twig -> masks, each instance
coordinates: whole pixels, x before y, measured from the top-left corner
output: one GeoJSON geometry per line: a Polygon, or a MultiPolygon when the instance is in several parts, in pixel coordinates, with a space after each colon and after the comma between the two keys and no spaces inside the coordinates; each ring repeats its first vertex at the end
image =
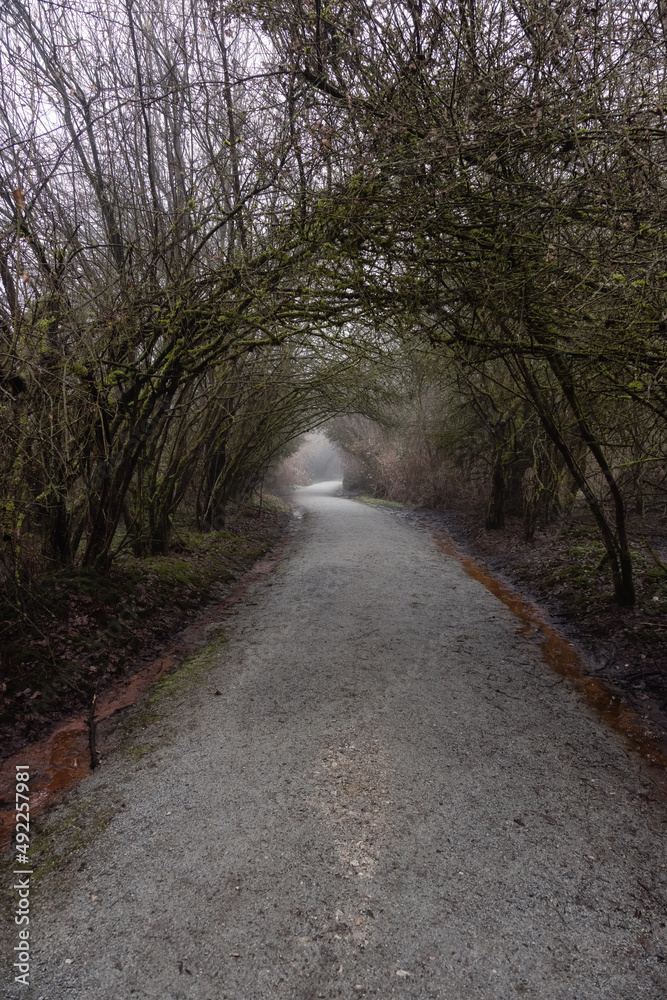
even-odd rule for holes
{"type": "Polygon", "coordinates": [[[525,698],[523,697],[514,696],[510,695],[503,691],[499,689],[494,689],[496,694],[497,693],[498,693],[504,696],[513,700],[525,700],[525,698]]]}
{"type": "Polygon", "coordinates": [[[89,734],[90,764],[91,769],[95,769],[99,762],[96,746],[95,722],[94,717],[97,694],[94,694],[91,701],[90,706],[88,722],[89,734]]]}
{"type": "Polygon", "coordinates": [[[663,676],[663,671],[659,669],[653,669],[645,668],[623,675],[625,681],[639,677],[658,676],[663,676]]]}

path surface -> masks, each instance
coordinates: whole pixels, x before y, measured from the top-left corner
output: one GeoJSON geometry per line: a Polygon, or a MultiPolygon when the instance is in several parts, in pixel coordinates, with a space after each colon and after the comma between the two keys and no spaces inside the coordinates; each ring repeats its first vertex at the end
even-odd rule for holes
{"type": "Polygon", "coordinates": [[[162,718],[134,736],[135,750],[119,751],[77,789],[52,820],[76,814],[85,828],[87,803],[124,803],[107,827],[83,847],[66,872],[46,877],[34,887],[32,986],[8,988],[7,997],[82,1000],[189,1000],[383,997],[499,1000],[520,996],[551,1000],[663,1000],[667,995],[665,811],[640,763],[544,665],[532,640],[520,637],[512,613],[438,550],[428,533],[387,513],[332,496],[329,484],[298,492],[306,513],[287,558],[240,606],[204,680],[161,706],[162,718]]]}

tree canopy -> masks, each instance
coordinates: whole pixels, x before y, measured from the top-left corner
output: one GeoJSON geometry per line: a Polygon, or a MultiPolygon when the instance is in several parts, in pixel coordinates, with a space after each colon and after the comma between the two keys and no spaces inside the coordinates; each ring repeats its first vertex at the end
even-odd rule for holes
{"type": "Polygon", "coordinates": [[[383,401],[395,397],[416,352],[431,372],[448,372],[486,427],[492,497],[489,525],[501,524],[509,439],[536,427],[550,459],[584,496],[604,542],[617,601],[631,606],[635,598],[627,530],[628,468],[650,467],[655,484],[664,482],[667,346],[665,213],[667,14],[663,4],[601,0],[463,0],[447,5],[421,0],[238,2],[199,0],[180,8],[164,0],[93,0],[85,4],[7,0],[0,14],[0,369],[2,518],[5,577],[19,577],[23,541],[38,534],[44,559],[108,567],[121,523],[137,552],[166,551],[173,513],[192,501],[201,526],[210,527],[232,497],[253,485],[288,440],[340,413],[382,414],[383,401]]]}

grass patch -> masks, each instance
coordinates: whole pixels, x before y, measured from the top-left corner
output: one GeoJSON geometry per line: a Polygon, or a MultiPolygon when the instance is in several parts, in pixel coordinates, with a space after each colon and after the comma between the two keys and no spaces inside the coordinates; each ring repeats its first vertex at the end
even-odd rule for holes
{"type": "MultiPolygon", "coordinates": [[[[143,700],[140,708],[131,715],[122,726],[128,735],[144,730],[150,726],[161,721],[163,717],[160,707],[163,702],[182,693],[203,682],[210,669],[215,666],[220,645],[225,639],[226,626],[222,625],[209,636],[206,647],[186,659],[177,667],[158,680],[149,693],[143,700]]],[[[138,760],[153,750],[152,745],[145,743],[128,748],[127,752],[131,759],[138,760]]]]}
{"type": "Polygon", "coordinates": [[[376,507],[383,507],[393,509],[408,509],[407,505],[403,503],[386,499],[372,497],[370,496],[362,495],[352,498],[354,501],[376,507]]]}
{"type": "Polygon", "coordinates": [[[275,495],[266,493],[262,496],[261,500],[256,496],[251,499],[251,505],[258,509],[264,509],[270,512],[280,513],[286,515],[291,515],[291,507],[284,499],[275,495]]]}
{"type": "Polygon", "coordinates": [[[163,676],[154,687],[146,700],[147,710],[153,710],[165,700],[175,696],[192,687],[194,683],[202,682],[208,672],[215,665],[222,638],[219,630],[217,635],[212,637],[210,641],[204,649],[188,658],[176,669],[163,676]]]}
{"type": "MultiPolygon", "coordinates": [[[[38,821],[30,843],[31,885],[51,873],[57,873],[55,888],[67,881],[70,869],[80,863],[79,853],[93,842],[99,834],[104,831],[123,807],[120,797],[117,793],[93,800],[80,799],[62,808],[58,817],[45,820],[43,827],[38,821]]],[[[12,875],[15,865],[13,852],[3,859],[0,867],[2,880],[11,885],[12,875]]],[[[11,898],[4,908],[3,916],[12,921],[15,901],[11,898]]],[[[39,910],[39,894],[31,908],[39,910]]],[[[54,893],[49,893],[49,898],[54,898],[54,893]]]]}
{"type": "Polygon", "coordinates": [[[148,743],[136,744],[127,748],[127,755],[131,760],[135,762],[152,753],[155,749],[153,745],[148,743]]]}

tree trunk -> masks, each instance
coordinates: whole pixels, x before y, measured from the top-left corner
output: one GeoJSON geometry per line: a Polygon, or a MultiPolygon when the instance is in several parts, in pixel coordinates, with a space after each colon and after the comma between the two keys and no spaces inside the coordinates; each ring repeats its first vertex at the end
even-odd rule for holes
{"type": "Polygon", "coordinates": [[[225,505],[218,502],[216,497],[218,482],[225,466],[226,458],[226,450],[224,445],[215,451],[208,465],[206,474],[205,491],[206,502],[204,510],[204,531],[224,529],[225,519],[225,505]]]}
{"type": "Polygon", "coordinates": [[[46,512],[42,532],[42,553],[46,558],[63,566],[71,564],[73,556],[70,534],[70,517],[67,510],[66,497],[59,493],[53,504],[49,506],[46,512]]]}
{"type": "Polygon", "coordinates": [[[632,561],[627,534],[625,507],[620,490],[603,450],[585,414],[577,393],[569,370],[557,355],[551,355],[549,359],[549,363],[556,376],[571,407],[580,430],[581,437],[589,449],[603,474],[613,501],[616,533],[614,544],[616,558],[612,563],[612,573],[616,602],[622,606],[633,607],[637,601],[634,586],[632,561]]]}
{"type": "Polygon", "coordinates": [[[492,479],[491,497],[487,511],[485,526],[486,530],[501,529],[505,528],[505,515],[504,508],[506,487],[505,480],[502,451],[497,455],[493,470],[492,479]]]}
{"type": "Polygon", "coordinates": [[[555,368],[550,357],[549,362],[574,410],[582,439],[602,469],[615,501],[616,534],[609,523],[604,508],[591,488],[572,451],[564,439],[551,414],[549,406],[539,385],[522,358],[514,358],[545,430],[562,456],[574,481],[581,490],[600,531],[601,538],[609,558],[616,604],[626,607],[633,607],[636,601],[633,579],[632,562],[625,527],[624,507],[616,484],[599,445],[594,449],[594,438],[587,424],[572,388],[569,395],[561,379],[562,370],[557,362],[555,368]]]}

